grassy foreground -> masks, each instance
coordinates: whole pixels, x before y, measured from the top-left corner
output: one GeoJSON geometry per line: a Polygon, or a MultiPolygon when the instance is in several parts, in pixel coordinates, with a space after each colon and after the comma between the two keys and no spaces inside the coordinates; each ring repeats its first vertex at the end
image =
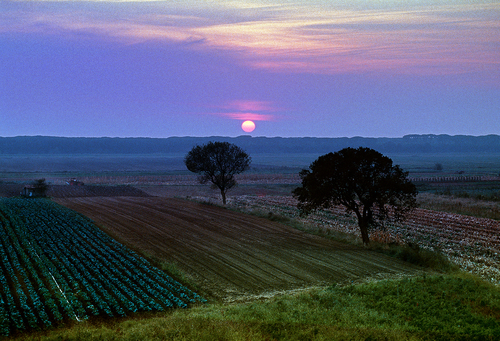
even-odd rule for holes
{"type": "Polygon", "coordinates": [[[174,310],[168,313],[160,313],[148,317],[76,323],[72,326],[50,331],[46,331],[9,338],[19,340],[321,340],[498,340],[500,336],[500,289],[471,275],[462,274],[437,275],[381,281],[341,287],[334,286],[324,289],[312,289],[295,295],[279,296],[269,300],[235,304],[212,303],[184,310],[174,310]]]}

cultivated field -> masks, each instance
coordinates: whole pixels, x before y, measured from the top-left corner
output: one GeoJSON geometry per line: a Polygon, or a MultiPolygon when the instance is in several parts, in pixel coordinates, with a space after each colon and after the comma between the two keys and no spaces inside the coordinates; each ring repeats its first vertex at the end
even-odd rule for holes
{"type": "Polygon", "coordinates": [[[84,198],[61,198],[56,201],[89,217],[99,225],[110,235],[126,245],[146,252],[158,258],[174,263],[197,283],[204,293],[226,301],[241,300],[272,295],[280,291],[364,280],[371,277],[383,278],[415,274],[420,270],[397,259],[359,247],[340,243],[302,232],[279,223],[214,206],[174,198],[156,197],[122,197],[118,198],[88,197],[84,198]]]}
{"type": "MultiPolygon", "coordinates": [[[[70,158],[62,157],[15,157],[4,162],[0,179],[0,197],[18,196],[24,185],[37,178],[46,178],[50,186],[48,194],[52,199],[89,217],[97,224],[98,229],[86,218],[55,204],[48,210],[42,207],[32,209],[39,200],[6,199],[11,203],[1,207],[1,223],[4,228],[0,246],[2,280],[0,329],[3,333],[62,325],[69,320],[97,317],[128,315],[135,311],[171,310],[151,290],[158,283],[166,296],[169,292],[183,302],[191,302],[173,290],[168,276],[128,251],[113,240],[117,240],[131,249],[145,254],[154,264],[173,263],[196,288],[190,288],[213,302],[215,312],[221,311],[218,322],[230,307],[249,307],[251,316],[259,302],[266,306],[288,299],[280,293],[301,292],[289,307],[296,307],[306,297],[316,300],[306,288],[320,292],[331,292],[331,285],[365,282],[375,279],[397,279],[391,293],[377,296],[374,302],[385,296],[399,307],[429,307],[425,320],[431,320],[437,313],[434,303],[453,305],[442,315],[445,322],[456,308],[454,298],[462,289],[462,282],[448,295],[426,298],[415,296],[416,288],[427,283],[426,276],[408,278],[425,270],[358,245],[359,231],[355,219],[339,207],[300,218],[290,191],[301,183],[297,172],[315,158],[305,154],[289,163],[285,156],[255,157],[256,169],[238,176],[238,186],[228,193],[228,209],[217,206],[220,202],[218,192],[198,183],[197,176],[183,170],[182,154],[169,159],[162,156],[86,156],[70,158]],[[336,232],[349,233],[350,245],[308,233],[339,237],[336,232]],[[86,186],[65,186],[68,179],[77,177],[86,186]],[[414,303],[409,304],[402,295],[405,284],[409,284],[407,297],[414,303]],[[146,286],[138,286],[137,276],[144,278],[146,286]],[[246,304],[224,304],[240,301],[246,304]],[[55,280],[46,274],[50,270],[55,280]],[[27,173],[15,172],[23,168],[27,173]]],[[[496,284],[500,284],[500,222],[476,217],[495,218],[491,213],[499,210],[498,159],[491,155],[463,158],[450,155],[430,155],[423,157],[402,155],[394,157],[410,174],[426,197],[426,210],[418,208],[405,224],[392,224],[388,230],[372,231],[371,240],[387,243],[396,242],[439,251],[463,269],[496,284]],[[479,207],[482,213],[471,213],[474,217],[436,211],[452,203],[466,208],[479,207]],[[433,204],[438,196],[442,203],[434,209],[433,204]],[[438,162],[443,165],[443,171],[433,169],[438,162]]],[[[477,307],[488,318],[498,319],[497,303],[474,299],[472,293],[464,293],[459,307],[477,307]]],[[[299,312],[308,315],[310,306],[298,308],[292,315],[282,314],[280,305],[276,311],[262,313],[257,321],[265,321],[265,316],[277,316],[271,327],[282,323],[288,331],[288,321],[299,312]]],[[[402,324],[391,328],[397,330],[414,327],[422,312],[416,309],[413,313],[399,312],[402,324]]],[[[363,329],[366,324],[350,324],[353,319],[366,315],[365,307],[357,302],[352,316],[345,318],[347,328],[363,329]]],[[[325,313],[330,322],[318,322],[318,316],[305,324],[318,326],[330,323],[331,315],[343,310],[328,308],[325,313]]],[[[354,287],[339,285],[339,296],[324,301],[341,300],[354,287]]],[[[424,334],[436,328],[436,324],[417,326],[424,334]]],[[[474,318],[468,322],[478,330],[484,328],[474,318]]],[[[192,332],[192,318],[180,321],[192,332]]],[[[446,292],[444,285],[428,292],[446,292]]],[[[392,322],[395,306],[387,309],[392,322]]],[[[194,292],[179,284],[185,294],[194,292]]],[[[369,328],[380,330],[378,321],[369,328]]],[[[467,333],[468,327],[459,327],[461,333],[467,333]]],[[[387,281],[368,284],[385,286],[387,281]]],[[[112,331],[118,334],[122,326],[112,331]]],[[[463,316],[455,313],[455,320],[463,316]]]]}
{"type": "MultiPolygon", "coordinates": [[[[403,223],[389,223],[386,230],[372,231],[370,239],[383,243],[413,244],[426,249],[441,252],[448,258],[464,270],[475,274],[495,284],[500,284],[500,222],[496,220],[416,208],[403,223]]],[[[230,205],[234,208],[247,212],[272,212],[272,214],[294,220],[327,235],[332,231],[337,231],[361,237],[354,215],[346,214],[343,207],[338,207],[318,212],[307,217],[299,217],[295,199],[289,196],[263,196],[259,197],[243,196],[236,196],[231,198],[230,205]]]]}
{"type": "Polygon", "coordinates": [[[82,321],[94,316],[125,316],[136,312],[153,311],[162,311],[172,307],[186,307],[189,303],[204,301],[201,297],[167,275],[152,266],[144,259],[107,236],[86,218],[64,207],[45,199],[12,199],[0,199],[0,337],[17,331],[44,328],[70,320],[82,321]]]}

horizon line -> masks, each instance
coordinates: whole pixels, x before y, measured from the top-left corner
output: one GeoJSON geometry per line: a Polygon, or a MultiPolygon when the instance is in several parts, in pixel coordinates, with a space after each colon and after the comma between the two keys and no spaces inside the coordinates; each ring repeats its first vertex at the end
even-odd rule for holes
{"type": "Polygon", "coordinates": [[[57,138],[92,138],[96,139],[100,138],[121,139],[158,139],[181,138],[211,138],[215,137],[224,138],[287,138],[307,138],[330,139],[352,139],[356,138],[377,139],[398,139],[411,137],[428,136],[433,136],[440,137],[438,136],[457,137],[477,137],[500,136],[499,134],[470,135],[468,134],[457,134],[453,135],[449,134],[441,134],[427,133],[425,134],[407,134],[398,137],[376,136],[339,136],[335,137],[321,136],[255,136],[248,134],[244,134],[235,136],[213,135],[202,136],[184,135],[176,135],[165,137],[132,136],[71,136],[49,135],[26,135],[4,136],[0,136],[0,138],[11,138],[34,137],[57,138]]]}

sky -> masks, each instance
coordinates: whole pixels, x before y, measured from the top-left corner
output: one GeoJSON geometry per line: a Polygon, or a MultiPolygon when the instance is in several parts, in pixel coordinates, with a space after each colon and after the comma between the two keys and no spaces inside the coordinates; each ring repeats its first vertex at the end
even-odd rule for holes
{"type": "Polygon", "coordinates": [[[0,0],[0,136],[38,135],[80,137],[101,137],[238,136],[242,135],[296,137],[401,137],[408,134],[485,135],[500,134],[500,1],[448,0],[307,0],[176,0],[162,1],[88,0],[74,1],[36,0],[20,1],[0,0]],[[251,133],[244,132],[240,124],[251,119],[257,127],[251,133]]]}

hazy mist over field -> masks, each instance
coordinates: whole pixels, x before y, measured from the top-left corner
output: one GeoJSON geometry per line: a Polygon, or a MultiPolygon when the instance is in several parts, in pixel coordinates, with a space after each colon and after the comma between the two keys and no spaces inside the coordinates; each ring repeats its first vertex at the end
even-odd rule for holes
{"type": "Polygon", "coordinates": [[[247,135],[237,137],[218,136],[202,137],[137,138],[73,138],[40,136],[0,137],[0,172],[32,172],[91,171],[95,172],[118,171],[143,171],[150,172],[187,171],[183,161],[186,154],[193,146],[205,144],[211,141],[225,141],[239,146],[252,156],[252,170],[269,171],[294,172],[306,167],[319,156],[330,152],[334,152],[346,147],[369,147],[389,156],[396,162],[411,172],[434,171],[435,163],[441,163],[447,173],[468,170],[469,174],[496,175],[500,173],[500,135],[480,136],[410,135],[400,138],[308,138],[254,137],[247,135]]]}

